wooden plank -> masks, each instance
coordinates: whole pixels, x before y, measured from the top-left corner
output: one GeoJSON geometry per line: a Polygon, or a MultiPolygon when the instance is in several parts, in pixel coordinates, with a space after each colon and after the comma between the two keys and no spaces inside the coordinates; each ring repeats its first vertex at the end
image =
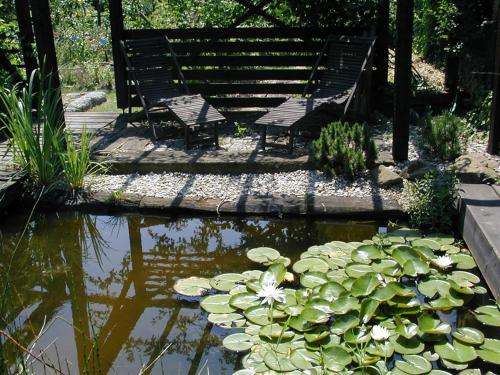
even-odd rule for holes
{"type": "Polygon", "coordinates": [[[313,52],[318,53],[321,49],[323,42],[312,42],[307,44],[303,42],[295,41],[256,41],[231,42],[227,42],[173,42],[172,47],[177,54],[188,54],[194,51],[202,51],[202,53],[213,52],[221,53],[238,52],[301,52],[313,52]]]}
{"type": "Polygon", "coordinates": [[[393,143],[393,158],[397,161],[403,161],[408,159],[409,130],[410,122],[411,88],[412,70],[413,15],[414,9],[414,0],[398,0],[397,5],[397,39],[396,50],[395,73],[394,108],[393,143]]]}
{"type": "Polygon", "coordinates": [[[109,5],[110,23],[112,42],[112,49],[114,69],[115,87],[118,108],[126,108],[128,104],[127,90],[126,85],[126,64],[123,57],[120,45],[120,41],[124,39],[124,32],[123,9],[121,0],[109,0],[109,5]]]}
{"type": "Polygon", "coordinates": [[[301,28],[291,28],[287,31],[280,28],[271,27],[267,28],[251,27],[242,27],[237,29],[217,28],[197,28],[175,29],[156,29],[124,30],[123,36],[125,39],[150,38],[166,35],[172,40],[179,39],[184,39],[205,40],[225,36],[225,39],[236,38],[270,38],[274,39],[279,38],[287,38],[294,37],[298,38],[325,39],[329,34],[342,35],[363,35],[367,30],[360,28],[309,28],[305,27],[301,28]]]}
{"type": "Polygon", "coordinates": [[[194,57],[188,56],[178,56],[179,63],[183,66],[209,66],[252,67],[269,66],[284,67],[288,66],[293,67],[303,66],[307,67],[311,66],[315,63],[317,56],[310,55],[306,56],[302,55],[290,56],[277,55],[257,56],[253,55],[249,56],[235,55],[227,55],[225,56],[198,56],[194,57]]]}
{"type": "Polygon", "coordinates": [[[192,93],[200,93],[206,95],[229,94],[300,94],[304,91],[305,84],[297,83],[299,84],[278,83],[272,84],[244,83],[238,83],[231,84],[221,83],[222,84],[214,83],[210,84],[190,84],[189,86],[192,93]]]}
{"type": "Polygon", "coordinates": [[[495,53],[496,51],[495,60],[495,73],[493,81],[493,96],[490,121],[490,131],[487,151],[491,154],[498,154],[500,151],[500,8],[500,2],[497,2],[497,15],[496,42],[495,53]]]}
{"type": "Polygon", "coordinates": [[[311,73],[311,69],[241,69],[184,69],[183,74],[187,80],[199,80],[222,81],[249,80],[308,80],[311,73]]]}

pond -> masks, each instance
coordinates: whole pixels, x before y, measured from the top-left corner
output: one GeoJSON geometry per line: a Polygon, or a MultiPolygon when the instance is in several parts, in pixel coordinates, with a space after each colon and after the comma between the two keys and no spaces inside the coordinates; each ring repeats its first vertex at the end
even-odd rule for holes
{"type": "MultiPolygon", "coordinates": [[[[195,275],[209,277],[226,272],[240,272],[255,267],[245,255],[247,250],[261,246],[274,247],[294,261],[310,246],[335,240],[358,241],[372,237],[377,231],[377,222],[345,222],[316,220],[244,218],[186,217],[103,216],[75,212],[38,213],[27,226],[23,215],[11,217],[0,225],[1,328],[22,346],[40,357],[48,366],[52,366],[67,374],[89,373],[152,374],[230,374],[240,366],[241,355],[223,349],[221,342],[230,332],[207,323],[207,314],[200,309],[198,300],[177,295],[172,288],[176,279],[195,275]],[[26,233],[15,250],[23,229],[26,233]]],[[[20,358],[21,348],[2,338],[0,356],[4,367],[0,373],[10,371],[20,358]]],[[[42,373],[43,364],[30,358],[28,362],[34,373],[42,373]]]]}

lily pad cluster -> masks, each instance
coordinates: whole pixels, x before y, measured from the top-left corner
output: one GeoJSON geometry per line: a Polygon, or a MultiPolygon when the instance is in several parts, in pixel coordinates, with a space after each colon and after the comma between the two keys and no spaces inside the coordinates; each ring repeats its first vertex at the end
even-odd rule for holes
{"type": "MultiPolygon", "coordinates": [[[[178,293],[190,296],[201,296],[200,305],[208,314],[208,320],[219,327],[242,330],[223,339],[223,346],[232,351],[247,352],[242,361],[244,369],[237,371],[234,375],[265,374],[311,374],[358,373],[410,375],[428,374],[443,375],[449,372],[435,368],[481,374],[475,368],[487,362],[496,365],[500,364],[500,340],[485,337],[485,332],[473,327],[453,327],[442,318],[448,312],[466,305],[475,295],[486,293],[475,273],[471,272],[476,266],[474,259],[449,236],[436,234],[423,237],[417,230],[401,229],[386,235],[377,235],[370,240],[348,243],[335,241],[319,246],[311,246],[289,270],[290,260],[271,248],[252,249],[247,254],[248,258],[268,268],[219,275],[211,279],[193,277],[176,281],[174,288],[178,293]]],[[[473,313],[482,326],[500,326],[500,311],[497,305],[479,307],[473,313]]]]}

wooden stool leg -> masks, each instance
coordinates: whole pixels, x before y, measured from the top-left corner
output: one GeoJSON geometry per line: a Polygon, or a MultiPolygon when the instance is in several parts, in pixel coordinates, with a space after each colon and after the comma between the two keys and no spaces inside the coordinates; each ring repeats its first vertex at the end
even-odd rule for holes
{"type": "Polygon", "coordinates": [[[262,125],[261,138],[261,146],[262,150],[265,150],[266,148],[267,129],[267,127],[266,125],[262,125]]]}
{"type": "Polygon", "coordinates": [[[219,124],[217,121],[214,126],[214,140],[216,148],[217,149],[219,149],[219,133],[218,128],[219,124]]]}
{"type": "Polygon", "coordinates": [[[293,153],[293,147],[295,131],[294,127],[291,127],[289,131],[289,152],[290,154],[293,153]]]}

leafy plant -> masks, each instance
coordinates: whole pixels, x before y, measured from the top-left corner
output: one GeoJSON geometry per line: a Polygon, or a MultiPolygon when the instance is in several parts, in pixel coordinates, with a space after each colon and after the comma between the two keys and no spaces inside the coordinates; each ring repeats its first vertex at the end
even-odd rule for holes
{"type": "Polygon", "coordinates": [[[374,141],[370,137],[368,128],[366,124],[351,124],[339,121],[330,124],[321,130],[320,137],[313,142],[313,158],[318,168],[332,175],[342,175],[349,179],[354,179],[357,173],[361,172],[372,165],[376,157],[376,149],[374,141]]]}
{"type": "Polygon", "coordinates": [[[419,228],[428,229],[438,229],[442,231],[448,231],[452,228],[455,211],[454,205],[457,197],[457,185],[458,181],[454,173],[449,171],[443,172],[432,172],[427,174],[413,183],[408,181],[404,181],[402,202],[404,207],[410,216],[411,223],[419,228]]]}
{"type": "Polygon", "coordinates": [[[480,130],[488,130],[489,125],[490,121],[492,101],[493,96],[491,91],[487,91],[478,101],[473,110],[469,111],[466,116],[467,122],[474,128],[480,130]]]}
{"type": "Polygon", "coordinates": [[[241,126],[239,123],[236,123],[236,134],[235,132],[236,137],[241,138],[242,138],[250,134],[250,129],[246,127],[241,126]]]}
{"type": "Polygon", "coordinates": [[[70,188],[74,192],[82,188],[83,188],[85,176],[94,174],[104,169],[104,165],[100,163],[91,160],[92,153],[91,150],[91,144],[92,138],[84,127],[80,137],[78,148],[72,134],[66,131],[66,151],[60,154],[64,181],[70,188]]]}
{"type": "MultiPolygon", "coordinates": [[[[441,365],[449,369],[465,369],[478,357],[484,361],[498,364],[500,356],[500,341],[486,338],[483,332],[471,327],[452,327],[442,319],[441,311],[450,312],[461,308],[473,295],[486,293],[486,289],[478,285],[480,280],[471,270],[477,267],[473,259],[465,250],[454,245],[454,238],[441,234],[434,234],[423,237],[418,230],[401,229],[386,235],[378,235],[367,241],[349,243],[334,241],[321,246],[311,246],[292,267],[293,273],[287,269],[292,262],[274,249],[261,247],[247,251],[248,258],[268,268],[264,270],[249,270],[240,274],[232,273],[218,275],[211,279],[193,277],[178,280],[173,287],[178,293],[188,296],[200,296],[214,290],[218,293],[201,297],[200,305],[208,314],[208,320],[219,327],[241,330],[224,338],[224,348],[238,352],[249,352],[242,359],[243,370],[237,371],[235,375],[262,373],[300,373],[321,374],[334,373],[347,374],[353,371],[360,373],[428,374],[433,370],[433,363],[441,359],[441,365]]],[[[498,325],[493,316],[499,316],[495,306],[476,310],[478,320],[485,325],[498,325]]]]}
{"type": "Polygon", "coordinates": [[[453,161],[463,152],[464,146],[467,142],[467,135],[465,129],[465,124],[462,119],[451,113],[447,112],[435,117],[426,116],[423,121],[423,132],[424,144],[423,146],[443,160],[448,161],[453,161]]]}
{"type": "Polygon", "coordinates": [[[31,76],[27,88],[17,85],[10,89],[4,87],[0,89],[0,102],[4,110],[0,117],[1,124],[5,127],[11,138],[9,145],[12,150],[15,164],[26,171],[34,185],[49,187],[55,183],[61,173],[61,164],[59,155],[64,148],[63,115],[59,108],[60,93],[58,89],[51,86],[50,75],[44,75],[37,69],[31,76]],[[32,113],[32,109],[36,109],[36,119],[32,113]],[[35,93],[36,84],[40,89],[35,93]]]}

